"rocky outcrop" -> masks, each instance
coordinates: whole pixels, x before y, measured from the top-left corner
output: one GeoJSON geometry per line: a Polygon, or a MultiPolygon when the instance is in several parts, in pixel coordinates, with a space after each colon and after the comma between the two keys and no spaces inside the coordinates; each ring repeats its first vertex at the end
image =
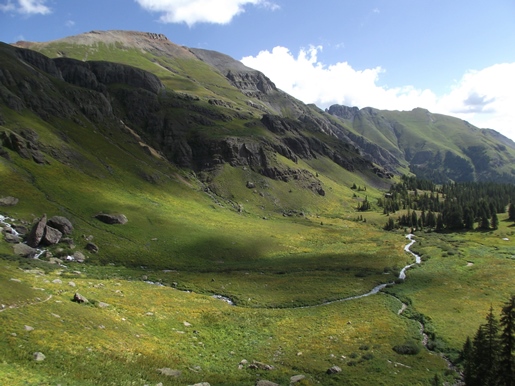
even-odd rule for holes
{"type": "Polygon", "coordinates": [[[4,131],[0,133],[0,142],[7,148],[17,153],[21,157],[27,159],[31,159],[35,162],[41,164],[46,163],[44,155],[39,149],[38,136],[34,130],[28,129],[23,129],[19,134],[9,131],[4,131]]]}
{"type": "Polygon", "coordinates": [[[146,71],[133,67],[117,63],[109,62],[90,61],[86,62],[68,58],[54,58],[56,66],[60,71],[64,80],[78,86],[87,88],[101,92],[106,92],[106,85],[117,84],[125,84],[136,88],[140,88],[156,94],[163,90],[164,86],[158,77],[146,71]]]}

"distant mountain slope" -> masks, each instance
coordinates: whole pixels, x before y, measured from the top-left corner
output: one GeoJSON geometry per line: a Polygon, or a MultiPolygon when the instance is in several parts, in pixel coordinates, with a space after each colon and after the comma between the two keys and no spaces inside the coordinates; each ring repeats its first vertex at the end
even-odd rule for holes
{"type": "Polygon", "coordinates": [[[178,46],[160,34],[125,31],[93,31],[83,34],[45,43],[18,42],[17,46],[35,50],[54,58],[62,58],[54,61],[67,82],[91,89],[88,80],[92,76],[81,74],[76,70],[83,61],[97,61],[88,67],[98,79],[99,62],[107,61],[132,66],[153,74],[160,81],[159,90],[149,90],[128,83],[132,76],[103,83],[110,97],[115,99],[113,114],[135,130],[148,144],[162,152],[169,160],[180,166],[200,170],[212,169],[225,162],[247,164],[264,174],[278,178],[291,172],[271,160],[278,154],[295,162],[320,157],[327,157],[348,170],[366,172],[382,177],[411,171],[420,177],[432,179],[437,182],[482,180],[507,181],[515,182],[515,143],[494,131],[478,129],[464,121],[418,109],[409,112],[383,111],[370,108],[360,109],[334,105],[325,112],[311,105],[306,105],[280,90],[263,74],[222,53],[178,46]],[[120,87],[123,82],[132,88],[120,87]],[[250,152],[252,157],[241,155],[250,152]]]}
{"type": "Polygon", "coordinates": [[[445,115],[433,114],[424,109],[418,108],[411,111],[388,111],[369,108],[360,109],[337,105],[333,105],[326,112],[337,117],[352,134],[346,134],[365,138],[386,150],[398,159],[401,164],[408,165],[411,172],[420,177],[430,179],[436,182],[444,182],[450,179],[456,181],[482,181],[515,182],[515,143],[495,131],[479,129],[465,121],[445,115]]]}

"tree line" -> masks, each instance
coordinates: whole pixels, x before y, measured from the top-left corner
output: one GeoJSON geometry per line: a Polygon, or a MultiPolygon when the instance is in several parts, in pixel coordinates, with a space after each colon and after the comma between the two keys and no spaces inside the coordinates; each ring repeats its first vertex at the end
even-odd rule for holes
{"type": "Polygon", "coordinates": [[[515,386],[515,294],[502,307],[499,321],[495,316],[492,307],[486,317],[486,322],[479,327],[473,339],[467,338],[461,353],[461,359],[463,367],[463,373],[464,381],[467,386],[515,386]]]}
{"type": "Polygon", "coordinates": [[[389,216],[400,210],[407,210],[407,214],[400,215],[396,221],[390,216],[384,228],[390,230],[402,227],[424,228],[433,229],[437,231],[450,230],[497,229],[499,222],[497,214],[508,211],[509,219],[515,222],[515,185],[490,182],[475,182],[453,183],[437,185],[429,181],[402,175],[400,183],[393,184],[384,197],[378,200],[378,206],[383,207],[383,213],[389,216]]]}

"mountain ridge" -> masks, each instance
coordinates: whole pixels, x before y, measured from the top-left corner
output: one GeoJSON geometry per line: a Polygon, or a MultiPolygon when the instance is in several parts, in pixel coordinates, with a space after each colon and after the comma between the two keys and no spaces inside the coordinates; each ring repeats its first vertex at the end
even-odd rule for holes
{"type": "MultiPolygon", "coordinates": [[[[262,73],[246,66],[225,54],[214,51],[180,46],[172,43],[165,35],[145,32],[115,30],[111,31],[94,31],[44,43],[18,42],[14,46],[33,49],[52,57],[68,57],[83,61],[109,58],[151,72],[162,80],[164,87],[197,102],[208,101],[210,108],[197,108],[196,124],[215,125],[213,120],[232,121],[236,118],[246,120],[272,114],[284,119],[291,119],[301,122],[300,126],[312,133],[319,132],[344,142],[354,148],[365,159],[388,173],[401,174],[409,171],[423,178],[433,179],[437,182],[479,180],[500,180],[515,181],[515,169],[509,166],[515,161],[515,144],[507,138],[493,131],[481,132],[473,126],[459,119],[431,113],[421,108],[406,112],[380,110],[368,107],[363,109],[335,105],[323,111],[314,106],[306,105],[278,89],[273,82],[262,73]],[[478,162],[472,156],[477,153],[484,154],[478,162]]],[[[302,158],[311,153],[301,149],[310,146],[305,144],[290,152],[300,152],[302,158]]],[[[148,137],[153,147],[159,148],[160,144],[148,137]]],[[[184,142],[178,148],[190,152],[184,142]]],[[[185,156],[180,154],[170,157],[176,160],[185,156]]]]}

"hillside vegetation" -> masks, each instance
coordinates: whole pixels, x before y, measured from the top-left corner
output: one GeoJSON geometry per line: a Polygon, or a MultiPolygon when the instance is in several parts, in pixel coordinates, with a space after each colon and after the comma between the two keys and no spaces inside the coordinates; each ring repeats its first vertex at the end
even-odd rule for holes
{"type": "MultiPolygon", "coordinates": [[[[458,363],[460,350],[467,335],[473,335],[492,303],[497,308],[512,294],[514,229],[508,213],[498,212],[498,228],[454,232],[416,231],[413,248],[423,261],[409,269],[406,280],[398,280],[400,270],[414,262],[414,256],[406,252],[408,224],[398,224],[392,232],[383,230],[386,221],[420,210],[409,205],[385,212],[384,203],[392,184],[409,171],[428,176],[413,166],[422,132],[433,154],[452,154],[440,171],[430,156],[426,162],[442,181],[454,181],[463,163],[472,165],[471,180],[510,178],[514,149],[509,140],[485,133],[451,117],[436,116],[436,121],[451,122],[462,142],[425,131],[417,119],[427,119],[428,112],[378,112],[404,127],[387,133],[358,123],[301,103],[276,88],[264,75],[216,52],[179,47],[161,35],[132,32],[94,32],[49,43],[18,43],[18,48],[0,43],[0,215],[3,237],[0,248],[0,380],[4,384],[123,385],[188,385],[207,382],[211,385],[253,385],[265,380],[278,384],[331,385],[429,385],[436,380],[454,382],[459,377],[442,355],[458,363]],[[66,217],[74,227],[59,243],[47,245],[38,259],[16,256],[15,230],[25,237],[44,215],[66,217]],[[463,149],[477,145],[479,137],[491,162],[481,172],[463,149]],[[97,214],[111,214],[128,219],[126,223],[108,224],[99,220],[97,214]],[[361,298],[382,283],[382,291],[361,298]]],[[[408,189],[403,197],[430,195],[429,188],[408,189]]]]}

